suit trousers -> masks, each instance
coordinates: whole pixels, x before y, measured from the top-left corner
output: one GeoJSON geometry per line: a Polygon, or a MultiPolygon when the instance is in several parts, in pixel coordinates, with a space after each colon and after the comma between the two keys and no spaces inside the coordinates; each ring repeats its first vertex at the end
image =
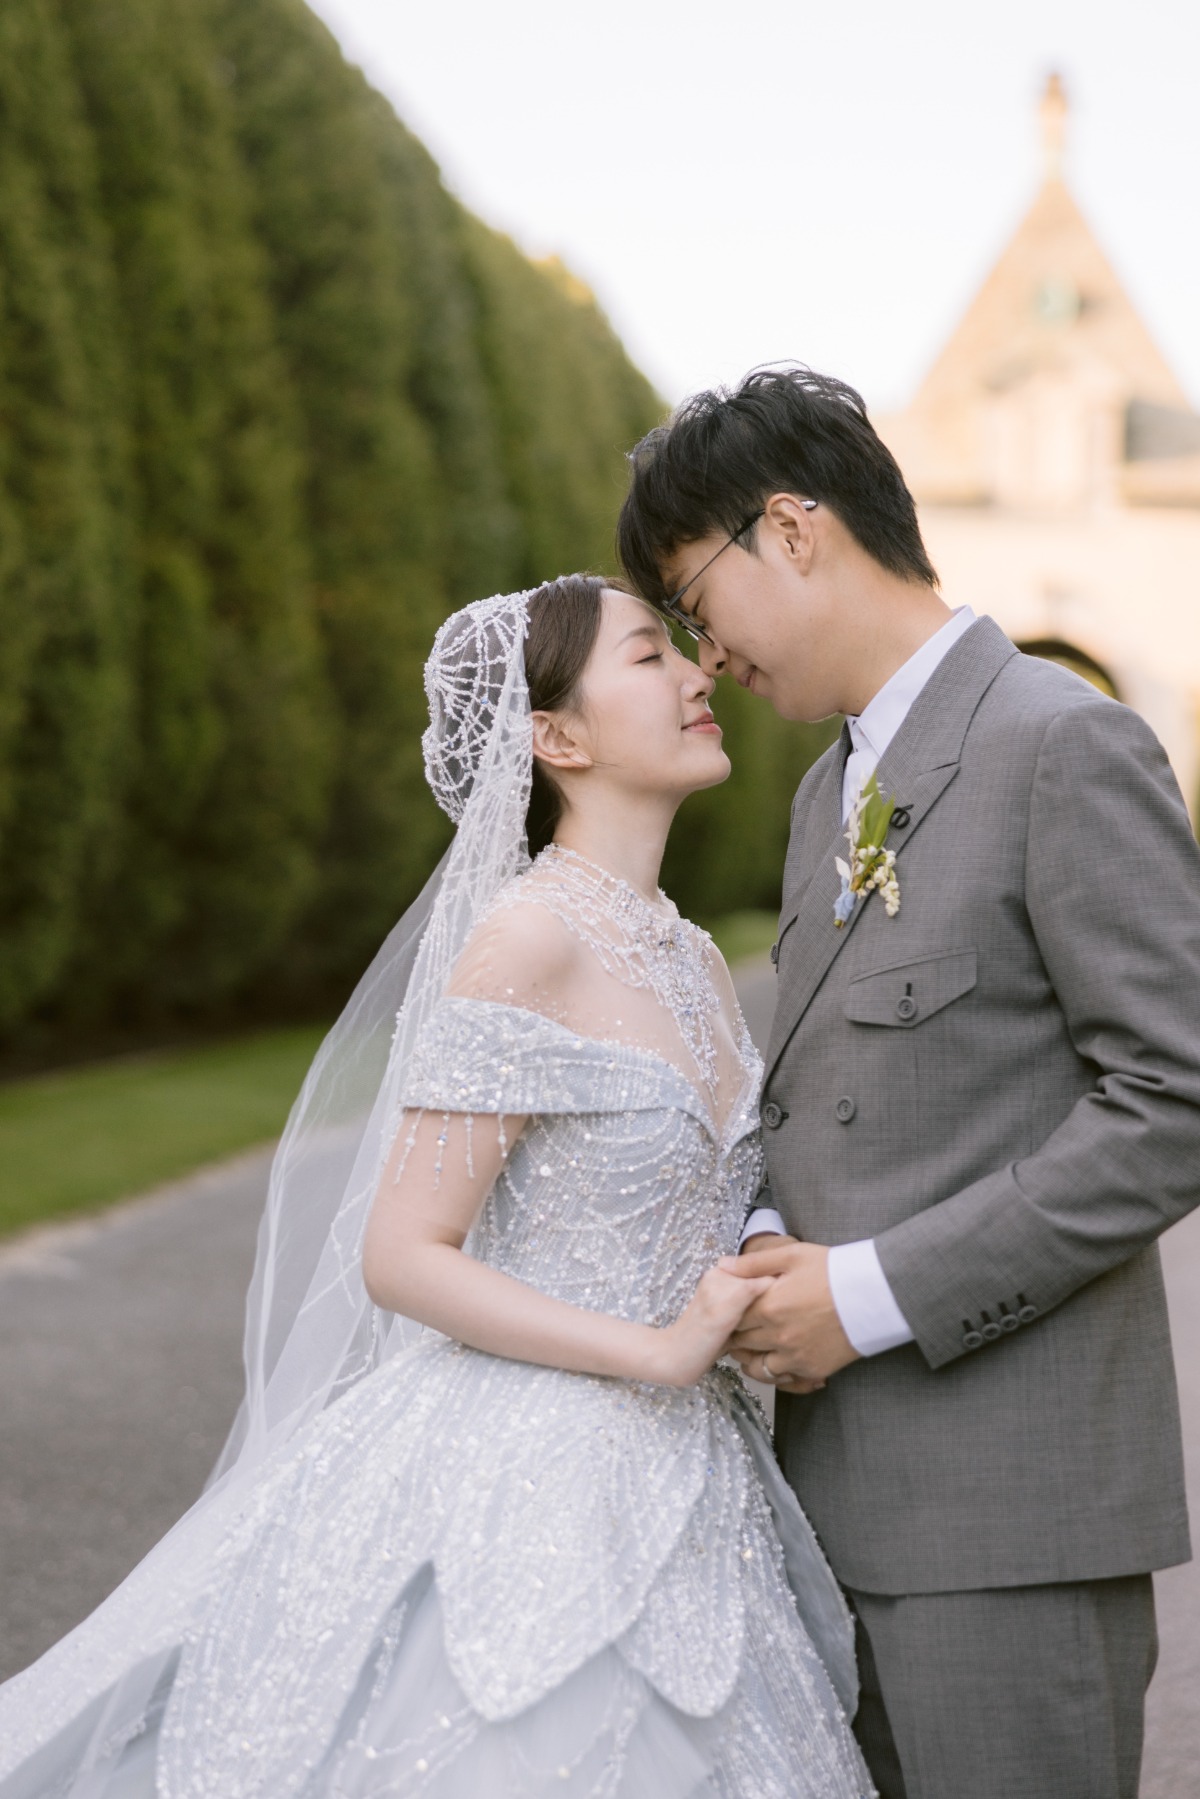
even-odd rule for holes
{"type": "Polygon", "coordinates": [[[849,1592],[857,1621],[861,1700],[853,1728],[882,1799],[1108,1799],[1137,1799],[1143,1739],[1144,1699],[1157,1657],[1153,1586],[1147,1575],[1006,1589],[892,1596],[849,1592]]]}

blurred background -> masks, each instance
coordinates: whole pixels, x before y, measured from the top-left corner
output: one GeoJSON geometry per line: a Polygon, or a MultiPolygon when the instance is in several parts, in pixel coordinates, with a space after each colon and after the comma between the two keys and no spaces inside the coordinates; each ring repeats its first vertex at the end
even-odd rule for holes
{"type": "MultiPolygon", "coordinates": [[[[628,448],[684,394],[772,360],[799,359],[857,384],[910,481],[947,599],[992,613],[1023,647],[1058,659],[1145,713],[1167,746],[1193,814],[1200,802],[1200,106],[1200,10],[1189,0],[1149,0],[1134,12],[1085,0],[1012,0],[999,12],[948,1],[610,0],[595,10],[551,0],[312,0],[4,0],[0,7],[0,1238],[0,1650],[0,1675],[15,1670],[97,1602],[198,1490],[239,1395],[237,1328],[269,1153],[324,1026],[438,857],[448,831],[421,779],[422,663],[438,622],[466,600],[583,567],[609,571],[628,448]],[[156,1199],[103,1210],[183,1176],[156,1199]]],[[[837,725],[788,727],[736,688],[716,696],[736,771],[727,785],[688,803],[671,843],[663,885],[738,960],[770,943],[792,792],[837,725]]],[[[1152,1695],[1147,1797],[1191,1791],[1200,1749],[1200,1589],[1186,1570],[1160,1583],[1165,1659],[1152,1695]]],[[[1193,1482],[1200,1477],[1200,1231],[1175,1231],[1167,1255],[1193,1482]]],[[[760,1034],[770,1013],[770,981],[743,962],[740,988],[760,1034]]]]}

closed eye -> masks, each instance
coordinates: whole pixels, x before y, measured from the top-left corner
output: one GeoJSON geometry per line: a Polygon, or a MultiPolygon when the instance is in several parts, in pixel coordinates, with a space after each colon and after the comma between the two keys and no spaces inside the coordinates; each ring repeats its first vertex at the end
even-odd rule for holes
{"type": "Polygon", "coordinates": [[[659,651],[638,659],[638,665],[663,660],[663,652],[659,651]]]}

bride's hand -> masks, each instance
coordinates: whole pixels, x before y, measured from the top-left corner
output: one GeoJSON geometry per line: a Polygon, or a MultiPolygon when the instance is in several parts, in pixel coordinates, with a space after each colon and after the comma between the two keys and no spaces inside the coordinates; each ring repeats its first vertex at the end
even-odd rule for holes
{"type": "Polygon", "coordinates": [[[701,1278],[694,1296],[681,1316],[671,1325],[656,1331],[654,1370],[646,1377],[656,1383],[682,1387],[692,1385],[713,1366],[724,1352],[729,1339],[750,1304],[773,1285],[773,1276],[745,1280],[713,1267],[701,1278]]]}

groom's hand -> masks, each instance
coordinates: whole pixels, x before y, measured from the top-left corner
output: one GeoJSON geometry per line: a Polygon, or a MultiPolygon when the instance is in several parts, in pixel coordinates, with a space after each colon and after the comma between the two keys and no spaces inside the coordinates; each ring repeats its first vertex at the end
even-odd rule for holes
{"type": "Polygon", "coordinates": [[[739,1257],[759,1250],[778,1245],[782,1242],[789,1242],[795,1240],[790,1238],[782,1238],[777,1232],[767,1231],[757,1233],[745,1240],[739,1251],[739,1257]]]}
{"type": "Polygon", "coordinates": [[[774,1237],[763,1248],[746,1247],[740,1256],[724,1258],[719,1266],[746,1278],[774,1276],[773,1285],[750,1306],[728,1347],[748,1376],[771,1383],[783,1390],[807,1391],[859,1357],[846,1335],[836,1309],[827,1277],[828,1248],[792,1239],[774,1237]]]}

